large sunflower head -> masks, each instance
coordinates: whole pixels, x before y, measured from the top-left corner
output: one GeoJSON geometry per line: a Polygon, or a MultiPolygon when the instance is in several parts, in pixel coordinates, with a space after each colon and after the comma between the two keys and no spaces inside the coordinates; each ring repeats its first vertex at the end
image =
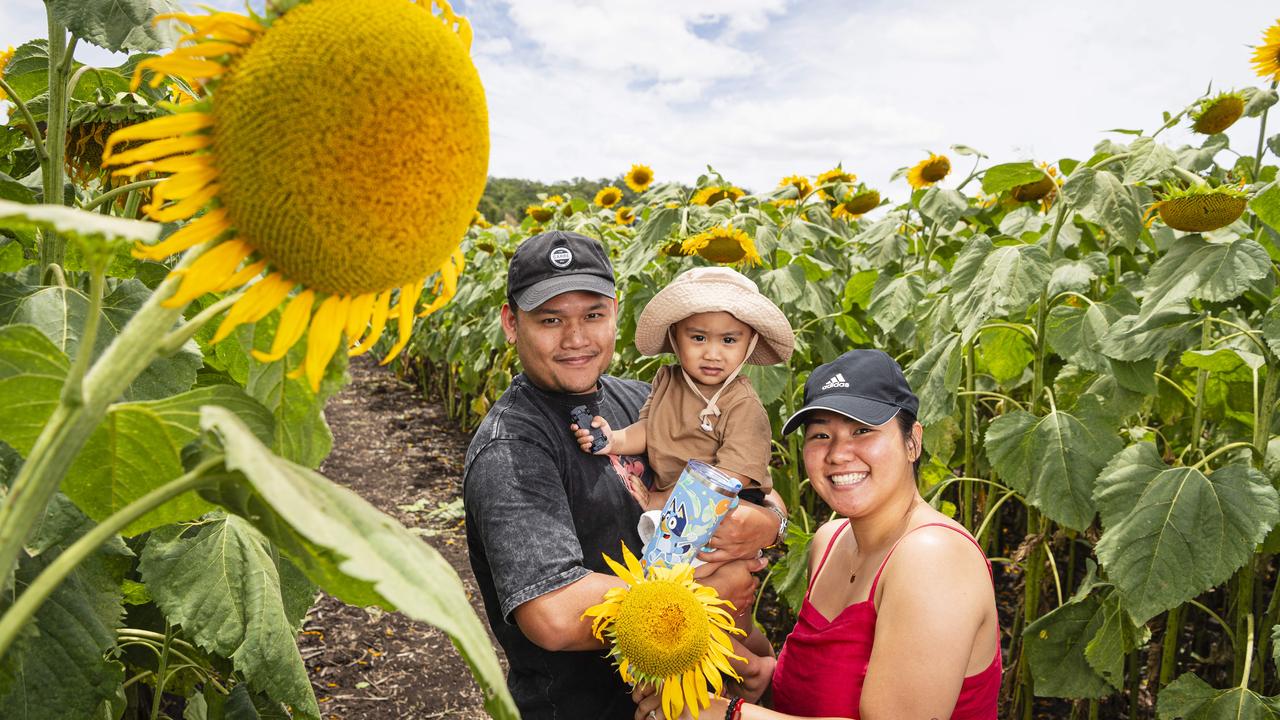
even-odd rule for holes
{"type": "Polygon", "coordinates": [[[1280,81],[1280,19],[1265,31],[1262,45],[1255,47],[1255,51],[1252,57],[1252,63],[1259,77],[1267,80],[1280,81]]]}
{"type": "Polygon", "coordinates": [[[1198,108],[1192,115],[1192,128],[1194,132],[1209,135],[1223,132],[1234,124],[1243,115],[1245,104],[1245,98],[1243,94],[1238,92],[1223,92],[1213,98],[1206,98],[1200,102],[1198,108]]]}
{"type": "Polygon", "coordinates": [[[630,225],[635,222],[636,216],[633,208],[629,206],[618,206],[615,212],[615,222],[619,225],[630,225]]]}
{"type": "Polygon", "coordinates": [[[716,184],[705,187],[697,191],[691,199],[691,204],[711,206],[727,199],[735,202],[740,198],[745,195],[745,191],[737,186],[716,184]]]}
{"type": "Polygon", "coordinates": [[[1238,189],[1226,186],[1212,187],[1206,184],[1196,184],[1186,188],[1170,188],[1163,199],[1153,204],[1148,211],[1148,216],[1157,212],[1162,221],[1171,228],[1187,232],[1208,232],[1229,225],[1243,214],[1249,199],[1248,194],[1238,189]]]}
{"type": "Polygon", "coordinates": [[[610,185],[605,187],[598,191],[594,197],[594,203],[602,208],[611,208],[620,202],[622,198],[622,192],[618,187],[610,185]]]}
{"type": "Polygon", "coordinates": [[[820,197],[827,200],[833,199],[833,194],[829,190],[833,189],[838,184],[853,184],[857,179],[856,175],[843,170],[839,164],[837,167],[818,175],[816,182],[817,191],[820,197]]]}
{"type": "Polygon", "coordinates": [[[625,182],[632,191],[639,193],[647,189],[654,179],[653,171],[649,166],[641,164],[633,164],[631,168],[625,175],[625,182]]]}
{"type": "Polygon", "coordinates": [[[757,265],[761,263],[761,258],[753,242],[747,233],[730,225],[714,227],[687,239],[681,247],[682,254],[688,255],[697,254],[705,259],[722,264],[757,265]]]}
{"type": "Polygon", "coordinates": [[[419,315],[439,309],[454,294],[463,259],[457,249],[486,183],[489,123],[483,90],[469,55],[470,26],[442,0],[419,4],[401,0],[313,0],[299,3],[269,21],[222,11],[204,15],[170,15],[190,28],[172,53],[138,63],[134,84],[149,70],[154,88],[173,75],[197,90],[202,101],[177,106],[176,113],[117,131],[109,139],[103,162],[128,178],[147,171],[171,175],[154,189],[147,213],[162,223],[199,217],[156,246],[139,248],[138,255],[156,260],[204,243],[208,249],[183,272],[180,288],[165,304],[178,307],[209,291],[228,291],[250,284],[219,327],[214,340],[225,338],[238,324],[257,321],[279,305],[286,305],[270,351],[254,355],[264,361],[279,360],[309,329],[305,362],[293,375],[305,375],[315,388],[344,335],[352,355],[367,351],[381,335],[389,318],[397,318],[399,338],[383,362],[388,362],[408,342],[417,303],[427,278],[436,272],[435,299],[419,315]],[[137,148],[118,149],[123,143],[149,141],[137,148]],[[333,98],[343,98],[341,112],[334,111],[333,98]]]}
{"type": "Polygon", "coordinates": [[[929,157],[909,169],[907,177],[909,184],[916,189],[928,187],[944,179],[949,173],[951,169],[950,161],[946,156],[930,153],[929,157]]]}
{"type": "Polygon", "coordinates": [[[775,204],[781,206],[792,206],[802,201],[814,192],[814,187],[807,177],[798,175],[786,176],[779,182],[778,189],[794,188],[796,193],[796,198],[786,197],[774,201],[775,204]]]}
{"type": "Polygon", "coordinates": [[[722,674],[740,679],[729,662],[730,658],[743,659],[733,653],[729,633],[745,634],[736,627],[726,607],[733,609],[732,604],[719,598],[715,589],[694,582],[692,566],[683,563],[672,568],[658,565],[645,569],[624,544],[622,548],[624,566],[605,556],[606,563],[627,586],[608,589],[601,603],[587,609],[581,618],[593,617],[592,632],[596,638],[607,642],[622,679],[629,683],[643,682],[661,686],[663,712],[669,720],[678,718],[686,706],[696,719],[701,709],[709,707],[711,694],[718,696],[723,690],[722,674]]]}
{"type": "Polygon", "coordinates": [[[832,216],[837,219],[846,219],[853,220],[880,205],[881,198],[880,193],[875,190],[863,188],[848,195],[838,202],[832,212],[832,216]]]}

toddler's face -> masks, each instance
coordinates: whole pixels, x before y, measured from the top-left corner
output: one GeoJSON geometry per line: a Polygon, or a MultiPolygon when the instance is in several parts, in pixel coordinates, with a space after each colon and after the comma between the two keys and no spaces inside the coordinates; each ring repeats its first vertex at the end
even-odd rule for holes
{"type": "Polygon", "coordinates": [[[692,315],[678,322],[673,329],[678,359],[681,365],[691,378],[700,383],[714,385],[722,383],[728,376],[745,358],[754,330],[728,312],[718,311],[692,315]]]}

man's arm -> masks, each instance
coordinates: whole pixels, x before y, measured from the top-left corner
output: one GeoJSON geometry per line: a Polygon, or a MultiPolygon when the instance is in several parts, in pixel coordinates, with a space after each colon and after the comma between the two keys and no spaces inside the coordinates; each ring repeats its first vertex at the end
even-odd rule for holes
{"type": "Polygon", "coordinates": [[[582,618],[582,614],[590,607],[601,602],[606,592],[611,588],[624,586],[624,582],[615,576],[599,573],[592,573],[568,585],[533,599],[517,607],[513,614],[517,625],[530,641],[547,651],[574,651],[600,649],[604,645],[591,634],[591,618],[582,618]]]}

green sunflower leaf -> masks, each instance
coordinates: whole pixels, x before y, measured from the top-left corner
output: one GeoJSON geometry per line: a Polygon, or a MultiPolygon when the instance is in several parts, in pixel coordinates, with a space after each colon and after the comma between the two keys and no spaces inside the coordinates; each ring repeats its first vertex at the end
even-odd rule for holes
{"type": "Polygon", "coordinates": [[[14,230],[49,229],[64,235],[75,236],[91,241],[104,241],[114,243],[155,242],[164,226],[158,223],[129,220],[59,205],[34,205],[0,200],[0,228],[14,230]]]}
{"type": "Polygon", "coordinates": [[[1157,716],[1162,720],[1280,720],[1280,699],[1261,696],[1245,688],[1236,687],[1225,690],[1217,690],[1192,673],[1184,673],[1160,691],[1157,706],[1157,716]]]}
{"type": "Polygon", "coordinates": [[[1280,184],[1272,183],[1263,191],[1250,200],[1249,207],[1263,223],[1276,231],[1280,231],[1280,184]]]}
{"type": "Polygon", "coordinates": [[[1099,675],[1086,657],[1087,647],[1104,625],[1106,618],[1103,604],[1096,593],[1071,601],[1042,616],[1027,626],[1023,633],[1023,641],[1033,680],[1036,694],[1040,696],[1072,698],[1102,698],[1112,693],[1113,689],[1106,679],[1099,675]]]}
{"type": "Polygon", "coordinates": [[[1070,204],[1071,208],[1082,215],[1086,220],[1102,227],[1113,240],[1132,250],[1142,230],[1141,214],[1136,201],[1128,188],[1113,174],[1088,167],[1080,167],[1073,172],[1062,187],[1063,196],[1070,204]]]}
{"type": "MultiPolygon", "coordinates": [[[[121,585],[130,553],[119,543],[108,543],[77,565],[36,611],[35,616],[0,660],[0,707],[6,720],[46,720],[50,718],[76,720],[100,717],[98,707],[114,698],[124,678],[124,667],[110,655],[123,617],[121,585]]],[[[92,523],[63,500],[59,541],[34,557],[22,552],[15,577],[16,591],[18,595],[64,550],[92,527],[92,523]]],[[[0,607],[5,610],[11,603],[7,592],[0,607]]]]}
{"type": "Polygon", "coordinates": [[[1222,582],[1247,561],[1256,546],[1280,517],[1280,499],[1268,479],[1261,472],[1242,465],[1228,465],[1207,476],[1193,468],[1166,466],[1151,442],[1134,444],[1115,455],[1099,475],[1095,495],[1104,530],[1095,552],[1122,595],[1135,621],[1143,622],[1196,596],[1222,582]]]}
{"type": "Polygon", "coordinates": [[[296,626],[287,613],[282,597],[282,582],[273,558],[273,549],[262,534],[242,518],[232,515],[193,527],[171,525],[150,534],[138,568],[153,598],[170,621],[182,626],[184,634],[206,650],[232,660],[234,667],[245,675],[251,688],[290,705],[305,717],[319,718],[319,709],[296,643],[296,626]]]}
{"type": "Polygon", "coordinates": [[[168,23],[153,24],[155,16],[163,13],[178,12],[182,9],[177,3],[166,0],[47,0],[48,10],[51,16],[80,38],[112,52],[133,51],[154,51],[173,47],[177,37],[168,23]]]}
{"type": "Polygon", "coordinates": [[[1145,329],[1162,322],[1164,318],[1188,313],[1187,300],[1196,299],[1219,302],[1234,299],[1248,290],[1255,281],[1270,273],[1271,261],[1265,249],[1252,239],[1239,237],[1227,242],[1211,242],[1197,235],[1186,235],[1176,240],[1168,252],[1152,265],[1144,282],[1146,294],[1140,309],[1137,329],[1145,329]]]}
{"type": "Polygon", "coordinates": [[[349,490],[336,485],[311,470],[270,453],[230,410],[208,405],[201,410],[201,427],[219,437],[225,453],[227,469],[237,473],[205,494],[250,521],[279,547],[307,576],[331,594],[353,605],[378,604],[389,610],[397,609],[414,619],[433,624],[449,635],[486,695],[484,705],[493,717],[514,719],[518,715],[485,628],[470,607],[463,585],[451,566],[435,550],[349,490]]]}
{"type": "Polygon", "coordinates": [[[1120,441],[1109,428],[1061,411],[1052,412],[1042,418],[1019,410],[997,417],[988,428],[985,443],[992,465],[1013,488],[1024,494],[1028,502],[1042,510],[1046,516],[1067,527],[1083,531],[1091,524],[1095,513],[1093,494],[1098,474],[1121,447],[1120,441]]]}
{"type": "Polygon", "coordinates": [[[5,400],[0,405],[0,439],[25,456],[29,453],[36,439],[57,405],[61,388],[69,368],[68,358],[45,335],[32,325],[6,325],[0,328],[0,396],[5,400]]]}
{"type": "Polygon", "coordinates": [[[1045,178],[1045,172],[1031,162],[1016,162],[995,165],[989,168],[984,172],[982,180],[982,192],[988,195],[995,195],[1006,191],[1020,185],[1037,182],[1045,178]]]}
{"type": "Polygon", "coordinates": [[[1129,149],[1131,156],[1125,163],[1124,183],[1130,185],[1157,179],[1177,164],[1177,157],[1170,149],[1148,137],[1139,137],[1131,144],[1129,149]]]}
{"type": "Polygon", "coordinates": [[[957,391],[963,369],[962,350],[963,346],[959,334],[951,333],[942,341],[938,342],[924,355],[915,361],[906,371],[905,375],[910,386],[916,389],[921,399],[918,420],[927,426],[937,422],[952,414],[956,407],[957,391]]]}
{"type": "Polygon", "coordinates": [[[872,320],[886,333],[895,334],[899,328],[910,321],[916,308],[917,303],[925,297],[926,289],[923,279],[915,274],[894,277],[886,273],[881,275],[877,281],[871,295],[868,310],[872,320]]]}
{"type": "Polygon", "coordinates": [[[1108,589],[1103,591],[1101,609],[1102,623],[1084,649],[1085,659],[1096,672],[1117,690],[1122,689],[1124,680],[1124,661],[1128,653],[1146,644],[1152,635],[1148,627],[1135,623],[1123,603],[1119,594],[1108,589]]]}
{"type": "MultiPolygon", "coordinates": [[[[273,421],[268,411],[237,387],[225,384],[197,389],[158,401],[114,404],[109,408],[101,425],[96,428],[75,460],[61,486],[64,492],[93,519],[100,521],[168,481],[184,474],[181,449],[199,435],[199,409],[206,405],[217,405],[235,412],[258,438],[269,441],[273,431],[273,421]]],[[[128,537],[170,523],[196,518],[214,508],[192,491],[178,496],[137,519],[121,532],[128,537]]]]}
{"type": "Polygon", "coordinates": [[[953,189],[930,187],[924,193],[920,201],[920,213],[944,230],[949,230],[968,209],[968,201],[962,194],[953,189]]]}
{"type": "MultiPolygon", "coordinates": [[[[955,297],[954,315],[961,321],[961,334],[964,342],[968,343],[989,318],[1004,318],[1021,319],[1046,286],[1051,274],[1051,263],[1047,252],[1042,246],[1018,244],[996,247],[987,252],[976,272],[961,294],[955,297]]],[[[979,243],[972,243],[970,247],[977,247],[979,243]]]]}

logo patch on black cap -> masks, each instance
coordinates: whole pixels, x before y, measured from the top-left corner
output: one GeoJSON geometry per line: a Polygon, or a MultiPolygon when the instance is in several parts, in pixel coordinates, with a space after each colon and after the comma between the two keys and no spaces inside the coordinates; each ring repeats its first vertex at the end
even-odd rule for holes
{"type": "Polygon", "coordinates": [[[548,257],[551,264],[556,267],[562,269],[566,268],[573,262],[573,255],[569,248],[563,246],[559,246],[551,250],[548,257]]]}

